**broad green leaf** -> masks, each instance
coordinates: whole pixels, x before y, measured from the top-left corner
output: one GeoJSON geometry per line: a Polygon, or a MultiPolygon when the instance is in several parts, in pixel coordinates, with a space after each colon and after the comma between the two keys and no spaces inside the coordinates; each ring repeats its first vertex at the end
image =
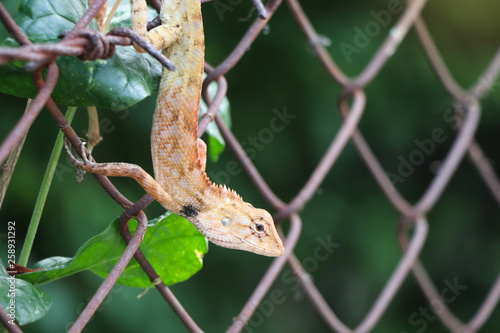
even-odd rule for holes
{"type": "MultiPolygon", "coordinates": [[[[161,72],[161,65],[149,55],[137,53],[132,47],[122,47],[118,46],[114,57],[106,60],[88,61],[81,61],[75,57],[60,56],[56,61],[59,67],[59,78],[52,96],[57,103],[72,106],[86,106],[93,105],[118,110],[132,106],[155,92],[158,86],[161,72]]],[[[78,0],[23,0],[15,19],[17,23],[30,40],[35,43],[54,43],[58,41],[58,35],[64,30],[70,30],[86,10],[86,1],[78,0]]],[[[24,62],[16,61],[11,63],[0,66],[0,92],[20,97],[33,98],[36,94],[31,75],[24,70],[24,62]]],[[[224,148],[225,143],[216,125],[212,122],[207,129],[208,135],[212,138],[209,142],[209,155],[215,162],[224,148]]],[[[130,27],[130,6],[129,1],[122,1],[113,17],[111,28],[118,26],[130,27]]],[[[229,102],[225,97],[218,112],[227,125],[231,126],[229,102]]],[[[210,97],[214,97],[218,86],[214,81],[209,87],[210,97]]],[[[18,45],[9,37],[0,44],[6,46],[14,46],[18,45]]],[[[204,114],[208,108],[202,100],[200,106],[200,115],[204,114]]],[[[149,20],[155,16],[155,11],[149,8],[148,13],[149,20]]],[[[96,29],[96,25],[93,20],[88,28],[96,29]]],[[[108,6],[113,6],[111,1],[108,6]]]]}
{"type": "MultiPolygon", "coordinates": [[[[225,146],[225,142],[215,122],[211,122],[207,128],[206,132],[209,136],[208,147],[208,153],[212,161],[216,162],[220,154],[224,150],[225,146]]],[[[219,108],[218,113],[221,117],[225,124],[230,128],[231,126],[230,105],[226,96],[224,98],[219,108]]],[[[212,82],[208,88],[209,95],[212,100],[215,96],[217,91],[217,82],[212,82]]],[[[201,99],[200,103],[199,114],[200,120],[202,116],[207,112],[208,108],[205,102],[201,99]]]]}
{"type": "MultiPolygon", "coordinates": [[[[52,96],[57,103],[72,106],[85,106],[94,105],[118,110],[132,106],[157,91],[162,66],[148,54],[140,54],[130,47],[122,47],[118,46],[114,57],[106,60],[88,61],[81,61],[74,57],[60,56],[56,62],[59,67],[59,79],[52,96]]],[[[23,0],[18,13],[15,18],[16,22],[33,43],[54,43],[58,41],[58,35],[64,30],[70,30],[86,11],[86,1],[76,0],[23,0]]],[[[16,62],[0,66],[0,92],[20,97],[33,98],[36,94],[30,74],[24,71],[23,63],[16,62]]],[[[131,26],[125,15],[119,15],[113,24],[119,26],[131,26]]],[[[14,46],[13,39],[7,39],[0,44],[14,46]]],[[[95,21],[92,21],[88,28],[96,29],[95,21]]],[[[127,7],[122,7],[121,13],[125,12],[127,7]]]]}
{"type": "Polygon", "coordinates": [[[0,284],[0,304],[5,310],[10,319],[15,319],[19,325],[23,325],[31,323],[38,320],[46,315],[50,308],[52,303],[52,297],[26,281],[16,278],[10,278],[10,277],[5,270],[3,262],[0,260],[1,269],[0,284]]]}
{"type": "MultiPolygon", "coordinates": [[[[202,268],[202,257],[207,251],[207,243],[205,239],[194,227],[190,222],[175,214],[167,214],[148,223],[148,228],[140,248],[150,263],[166,285],[171,285],[186,280],[202,268]]],[[[47,258],[35,264],[35,268],[44,268],[44,270],[20,275],[19,277],[36,285],[53,281],[85,270],[89,270],[101,276],[106,277],[125,249],[125,245],[118,228],[118,220],[115,220],[109,227],[100,234],[92,238],[81,247],[73,258],[57,257],[47,258]]],[[[147,287],[152,284],[135,259],[132,260],[118,280],[118,283],[134,287],[147,287]]],[[[130,220],[131,232],[135,230],[136,222],[130,220]]]]}

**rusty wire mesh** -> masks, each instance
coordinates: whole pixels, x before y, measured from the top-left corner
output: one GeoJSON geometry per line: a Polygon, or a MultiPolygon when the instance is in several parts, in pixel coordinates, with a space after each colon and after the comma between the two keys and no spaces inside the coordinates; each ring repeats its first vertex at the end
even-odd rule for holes
{"type": "MultiPolygon", "coordinates": [[[[366,67],[354,78],[350,78],[339,68],[322,43],[312,24],[297,0],[286,0],[285,2],[328,75],[341,87],[343,92],[338,98],[338,107],[344,121],[321,160],[299,192],[290,202],[285,202],[277,196],[262,177],[233,134],[215,113],[227,91],[227,83],[224,77],[239,61],[281,4],[281,0],[271,0],[265,5],[268,16],[266,20],[257,18],[225,60],[216,66],[205,65],[208,75],[204,82],[203,96],[209,105],[208,115],[200,121],[199,132],[200,137],[210,121],[215,120],[224,138],[257,189],[275,210],[275,220],[278,224],[289,223],[290,227],[285,239],[286,254],[274,260],[256,288],[227,331],[238,332],[242,330],[284,267],[288,265],[302,285],[313,306],[331,330],[338,332],[369,332],[374,328],[402,287],[403,282],[411,275],[415,278],[429,302],[440,298],[439,290],[419,260],[419,256],[428,234],[427,214],[441,196],[461,161],[468,155],[495,200],[500,204],[500,182],[491,164],[474,138],[481,114],[481,99],[491,88],[500,72],[500,51],[495,55],[475,84],[469,89],[462,88],[449,72],[420,15],[427,1],[415,0],[410,2],[366,67]],[[400,215],[396,231],[404,254],[370,309],[356,327],[349,329],[330,307],[293,251],[301,231],[302,223],[299,211],[313,196],[351,138],[378,185],[400,215]],[[458,125],[456,138],[434,178],[420,199],[414,204],[409,203],[394,186],[358,128],[366,103],[364,89],[378,74],[413,26],[424,51],[444,88],[456,103],[454,116],[458,125]],[[216,97],[211,102],[206,88],[214,79],[219,83],[216,97]]],[[[76,33],[85,28],[105,1],[96,0],[72,31],[58,45],[31,45],[0,3],[0,19],[22,46],[24,51],[0,54],[0,61],[19,59],[33,61],[36,65],[49,64],[47,77],[42,81],[41,68],[34,72],[33,78],[39,92],[29,108],[0,147],[0,159],[2,163],[17,142],[22,139],[44,105],[74,147],[80,147],[80,140],[49,96],[59,76],[57,67],[52,61],[60,54],[80,55],[85,52],[86,39],[76,33]]],[[[120,219],[122,234],[128,244],[127,248],[109,276],[102,284],[69,331],[78,332],[84,328],[133,255],[153,282],[158,277],[138,248],[145,231],[147,219],[142,210],[153,201],[148,194],[134,204],[123,196],[106,177],[95,175],[104,189],[125,210],[120,219]],[[131,216],[136,216],[140,222],[134,235],[130,235],[126,226],[131,216]]],[[[490,317],[500,297],[500,276],[498,276],[476,313],[468,322],[463,322],[442,302],[442,310],[437,313],[441,322],[452,332],[474,332],[480,330],[490,317]]],[[[167,286],[156,282],[155,286],[189,330],[196,333],[202,331],[167,286]]],[[[128,40],[115,36],[108,36],[108,42],[112,44],[127,44],[128,40]]],[[[0,310],[2,323],[6,323],[5,311],[0,310]]],[[[20,332],[18,327],[9,327],[14,332],[20,332]]]]}

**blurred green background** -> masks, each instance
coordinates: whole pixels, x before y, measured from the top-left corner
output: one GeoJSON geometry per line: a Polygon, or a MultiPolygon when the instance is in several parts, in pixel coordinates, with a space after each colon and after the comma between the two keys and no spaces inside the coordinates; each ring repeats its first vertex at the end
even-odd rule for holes
{"type": "MultiPolygon", "coordinates": [[[[340,89],[329,77],[314,56],[284,2],[267,27],[233,70],[227,74],[234,132],[240,142],[248,142],[264,128],[268,128],[275,111],[285,109],[296,117],[268,143],[259,148],[253,161],[272,189],[285,201],[289,201],[303,186],[341,125],[335,102],[340,89]]],[[[353,145],[349,143],[314,197],[302,210],[303,230],[295,251],[299,259],[310,263],[320,239],[329,240],[339,245],[326,260],[308,267],[314,282],[336,314],[350,327],[355,327],[367,313],[401,257],[395,230],[398,214],[376,184],[353,145]]],[[[443,121],[443,114],[452,106],[452,100],[439,83],[424,55],[412,29],[396,53],[366,89],[367,106],[359,127],[386,170],[396,174],[401,158],[406,158],[417,148],[415,141],[430,138],[434,129],[441,128],[448,138],[397,187],[411,203],[417,201],[433,178],[436,164],[444,159],[456,135],[451,123],[443,121]]],[[[500,269],[500,215],[498,206],[467,157],[429,216],[429,235],[420,257],[440,292],[453,280],[466,287],[448,306],[463,320],[471,318],[487,294],[500,269]]],[[[47,201],[29,264],[49,256],[72,256],[85,241],[103,230],[123,210],[105,194],[93,177],[88,176],[82,185],[75,182],[75,171],[63,155],[47,201]]],[[[223,332],[239,312],[271,262],[269,258],[219,248],[211,244],[202,270],[188,281],[172,286],[172,290],[197,323],[208,332],[223,332]]],[[[494,0],[454,1],[435,0],[426,5],[423,16],[452,73],[459,83],[468,87],[476,81],[500,44],[500,2],[494,0]]],[[[348,60],[341,51],[341,43],[354,44],[357,28],[362,30],[375,19],[370,13],[386,9],[390,1],[330,1],[308,0],[301,3],[319,34],[332,41],[328,49],[342,70],[353,77],[363,70],[399,15],[391,16],[391,22],[348,60]]],[[[2,225],[15,220],[19,252],[57,131],[48,112],[42,112],[30,131],[0,213],[2,225]]],[[[87,332],[133,332],[138,331],[185,332],[184,326],[156,291],[152,290],[139,300],[137,296],[144,290],[115,286],[87,328],[87,332]]],[[[111,124],[103,132],[104,141],[95,149],[94,155],[98,161],[125,161],[139,164],[152,173],[149,147],[149,137],[155,98],[151,97],[135,107],[120,111],[101,110],[100,116],[111,124]]],[[[283,296],[269,308],[259,308],[244,332],[327,332],[327,328],[286,267],[270,290],[283,296]]],[[[250,24],[247,19],[252,2],[219,0],[202,5],[206,35],[206,60],[213,65],[220,63],[234,47],[250,24]],[[222,3],[232,9],[222,13],[218,9],[222,3]]],[[[49,314],[40,321],[23,327],[24,332],[65,332],[103,280],[90,273],[82,273],[41,287],[55,298],[49,314]]],[[[419,313],[432,307],[423,296],[414,278],[410,275],[375,328],[374,332],[447,332],[433,314],[426,319],[419,313]]],[[[498,140],[500,93],[496,83],[483,103],[483,113],[476,137],[494,167],[499,165],[498,140]]],[[[0,138],[4,138],[22,114],[26,101],[0,94],[2,108],[0,126],[0,138]]],[[[255,206],[269,208],[243,172],[229,178],[227,183],[255,206]]],[[[145,193],[133,180],[113,179],[119,190],[131,200],[138,200],[145,193]]],[[[225,170],[234,157],[227,148],[217,163],[208,162],[207,169],[212,177],[225,170]]],[[[82,108],[76,115],[72,125],[82,137],[86,131],[87,115],[82,108]]],[[[500,311],[497,307],[484,327],[484,333],[500,329],[500,311]]],[[[145,211],[150,219],[163,214],[161,206],[155,202],[145,211]]],[[[16,2],[4,2],[15,13],[16,2]]]]}

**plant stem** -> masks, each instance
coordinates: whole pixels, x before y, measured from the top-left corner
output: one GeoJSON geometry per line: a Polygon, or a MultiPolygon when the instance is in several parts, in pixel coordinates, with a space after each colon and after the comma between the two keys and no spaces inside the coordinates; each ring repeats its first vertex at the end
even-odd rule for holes
{"type": "MultiPolygon", "coordinates": [[[[63,134],[60,130],[56,139],[42,183],[30,222],[25,240],[18,263],[18,264],[26,267],[39,223],[49,190],[63,146],[63,134]]],[[[77,107],[68,107],[66,118],[70,124],[71,123],[77,107]]]]}

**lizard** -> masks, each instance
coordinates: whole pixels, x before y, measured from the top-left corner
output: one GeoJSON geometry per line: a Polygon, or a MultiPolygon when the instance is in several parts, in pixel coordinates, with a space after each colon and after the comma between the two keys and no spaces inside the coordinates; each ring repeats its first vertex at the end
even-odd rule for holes
{"type": "MultiPolygon", "coordinates": [[[[84,143],[81,148],[82,159],[76,159],[67,148],[71,160],[80,169],[105,176],[130,177],[136,180],[142,188],[166,209],[185,218],[193,224],[196,229],[214,244],[227,248],[243,250],[270,257],[281,256],[285,250],[274,224],[273,218],[266,210],[257,208],[246,202],[234,191],[226,187],[212,183],[205,172],[206,162],[206,145],[197,135],[199,104],[202,84],[204,64],[204,36],[200,0],[163,0],[160,13],[161,25],[148,32],[146,26],[146,0],[131,0],[132,26],[133,30],[166,56],[175,64],[176,70],[171,72],[164,68],[162,70],[151,135],[151,148],[155,179],[138,165],[120,162],[110,163],[95,163],[85,152],[84,143]]],[[[138,45],[133,46],[140,52],[144,52],[138,45]]]]}

